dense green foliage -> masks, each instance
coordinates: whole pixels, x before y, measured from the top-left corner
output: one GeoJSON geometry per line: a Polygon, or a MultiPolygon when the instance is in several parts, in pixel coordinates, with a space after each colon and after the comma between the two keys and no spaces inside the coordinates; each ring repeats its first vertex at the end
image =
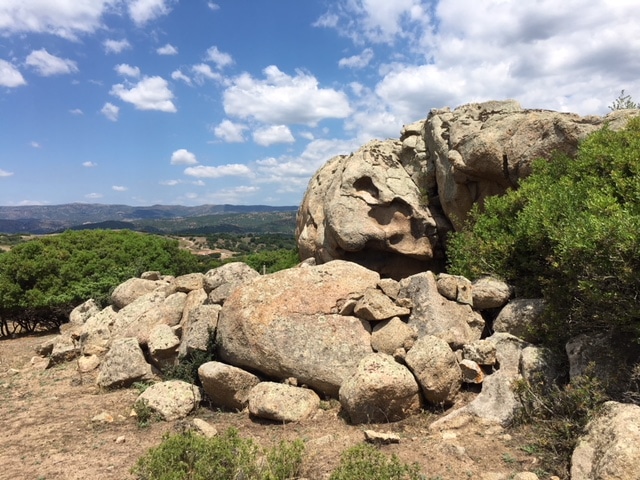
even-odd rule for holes
{"type": "Polygon", "coordinates": [[[270,449],[263,450],[251,440],[241,438],[235,429],[231,428],[224,433],[209,439],[190,432],[167,436],[159,446],[151,449],[140,459],[131,471],[139,480],[235,480],[241,478],[247,480],[283,480],[297,478],[302,462],[304,447],[302,441],[284,442],[270,449]]]}
{"type": "Polygon", "coordinates": [[[549,305],[547,322],[537,328],[546,339],[563,340],[572,335],[596,330],[607,331],[614,329],[630,332],[637,339],[640,335],[640,233],[640,117],[630,121],[625,129],[616,132],[605,128],[589,136],[581,145],[576,160],[560,155],[548,162],[542,160],[535,162],[533,174],[522,182],[517,190],[487,200],[482,213],[476,209],[466,230],[453,235],[449,243],[450,272],[473,278],[486,274],[496,275],[515,285],[518,296],[544,296],[549,305]]]}
{"type": "Polygon", "coordinates": [[[397,456],[393,455],[390,457],[386,456],[375,447],[368,444],[360,444],[345,451],[342,456],[340,464],[330,477],[330,480],[420,480],[426,478],[420,474],[420,469],[417,464],[409,465],[400,461],[397,456]]]}
{"type": "Polygon", "coordinates": [[[69,231],[59,235],[42,237],[17,245],[10,251],[0,255],[0,334],[9,335],[9,322],[23,330],[31,331],[40,326],[53,326],[62,322],[73,307],[91,298],[104,304],[113,288],[127,279],[140,276],[144,271],[157,270],[167,274],[178,275],[198,271],[195,256],[178,248],[178,242],[162,237],[136,233],[129,231],[92,231],[69,231]]]}

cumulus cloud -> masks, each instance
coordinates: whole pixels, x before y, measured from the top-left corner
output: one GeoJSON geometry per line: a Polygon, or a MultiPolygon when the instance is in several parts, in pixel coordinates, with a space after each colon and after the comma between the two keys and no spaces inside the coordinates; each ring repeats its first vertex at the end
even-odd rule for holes
{"type": "Polygon", "coordinates": [[[124,39],[120,40],[107,39],[102,43],[106,53],[112,53],[116,54],[120,53],[125,50],[131,48],[131,45],[128,40],[124,39]]]}
{"type": "Polygon", "coordinates": [[[208,2],[207,4],[209,9],[213,10],[211,11],[216,11],[220,9],[220,6],[217,4],[213,2],[208,2]]]}
{"type": "Polygon", "coordinates": [[[167,56],[179,54],[178,53],[178,49],[174,46],[170,44],[167,44],[162,47],[160,47],[155,51],[160,55],[169,55],[167,56]]]}
{"type": "Polygon", "coordinates": [[[140,69],[137,67],[131,66],[127,64],[120,64],[115,67],[115,71],[119,74],[123,76],[137,78],[140,76],[140,69]]]}
{"type": "Polygon", "coordinates": [[[193,165],[198,163],[195,154],[185,149],[178,149],[172,153],[171,160],[171,165],[193,165]]]}
{"type": "Polygon", "coordinates": [[[165,0],[135,0],[129,3],[128,9],[129,15],[136,25],[141,26],[161,16],[167,15],[172,10],[168,4],[169,2],[165,0]]]}
{"type": "Polygon", "coordinates": [[[248,126],[239,123],[235,123],[227,119],[225,119],[218,125],[213,129],[215,136],[221,139],[226,142],[231,143],[241,143],[245,141],[244,134],[243,132],[248,129],[248,126]]]}
{"type": "Polygon", "coordinates": [[[123,192],[128,190],[128,187],[124,186],[113,185],[112,188],[112,190],[119,192],[123,192]]]}
{"type": "Polygon", "coordinates": [[[229,115],[245,119],[252,118],[264,123],[278,125],[296,123],[314,126],[323,119],[334,118],[345,118],[352,112],[347,95],[343,92],[332,89],[319,87],[317,79],[311,75],[298,71],[295,76],[290,76],[280,71],[277,67],[272,65],[264,70],[265,79],[256,79],[246,73],[232,80],[232,84],[224,91],[223,100],[225,112],[229,115]]]}
{"type": "Polygon", "coordinates": [[[13,172],[9,172],[2,169],[0,169],[0,178],[8,177],[14,175],[14,173],[13,172]]]}
{"type": "Polygon", "coordinates": [[[119,107],[110,103],[111,102],[107,102],[103,107],[100,112],[109,120],[115,122],[118,120],[119,112],[119,107]]]}
{"type": "Polygon", "coordinates": [[[206,61],[212,62],[216,65],[219,70],[225,67],[234,63],[233,57],[227,53],[221,52],[216,46],[212,46],[207,50],[205,58],[206,61]]]}
{"type": "Polygon", "coordinates": [[[0,86],[6,87],[13,88],[25,85],[27,83],[22,75],[18,69],[11,63],[7,61],[0,59],[0,86]]]}
{"type": "Polygon", "coordinates": [[[153,110],[173,113],[178,111],[172,101],[174,96],[168,86],[168,82],[160,76],[153,76],[151,77],[145,77],[133,86],[127,86],[123,84],[116,84],[110,89],[110,94],[117,97],[126,102],[134,105],[137,110],[153,110]]]}
{"type": "Polygon", "coordinates": [[[191,78],[186,75],[180,70],[175,70],[175,71],[171,73],[171,78],[174,80],[178,80],[183,82],[191,86],[192,82],[191,78]]]}
{"type": "Polygon", "coordinates": [[[361,69],[365,67],[370,63],[374,56],[373,49],[368,48],[364,50],[358,55],[356,55],[349,57],[343,58],[339,60],[339,67],[344,68],[361,69]]]}
{"type": "Polygon", "coordinates": [[[281,143],[291,143],[295,142],[295,139],[288,127],[284,125],[275,125],[256,129],[253,133],[253,138],[254,142],[260,145],[265,146],[281,143]]]}
{"type": "Polygon", "coordinates": [[[30,67],[34,68],[39,75],[44,76],[49,76],[74,73],[79,71],[76,62],[58,57],[51,54],[45,49],[33,50],[26,58],[25,64],[30,67]]]}
{"type": "Polygon", "coordinates": [[[174,186],[178,185],[182,183],[180,180],[174,180],[176,179],[172,180],[160,181],[159,184],[165,186],[174,186]]]}
{"type": "Polygon", "coordinates": [[[251,176],[251,170],[245,164],[225,164],[227,165],[215,166],[208,166],[200,165],[193,167],[189,167],[184,170],[184,174],[190,176],[201,178],[208,178],[215,179],[230,176],[251,176]]]}
{"type": "Polygon", "coordinates": [[[75,116],[80,116],[84,115],[84,113],[81,109],[77,108],[75,109],[73,109],[69,110],[69,113],[75,116]]]}
{"type": "Polygon", "coordinates": [[[88,168],[93,168],[97,167],[97,163],[90,161],[86,161],[82,163],[82,166],[88,168]]]}
{"type": "Polygon", "coordinates": [[[101,19],[104,13],[116,7],[120,0],[87,0],[41,1],[3,0],[0,4],[0,32],[13,33],[29,32],[50,34],[71,40],[78,40],[78,35],[92,33],[102,26],[101,19]]]}

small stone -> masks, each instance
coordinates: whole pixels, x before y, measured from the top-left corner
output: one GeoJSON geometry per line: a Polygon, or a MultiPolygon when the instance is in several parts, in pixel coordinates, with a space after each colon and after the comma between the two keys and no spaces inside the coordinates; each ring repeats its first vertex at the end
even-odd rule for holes
{"type": "Polygon", "coordinates": [[[210,438],[215,437],[218,433],[217,429],[204,420],[197,418],[195,418],[192,423],[196,430],[202,434],[206,438],[210,438]]]}
{"type": "Polygon", "coordinates": [[[442,439],[445,440],[449,440],[457,438],[457,434],[455,432],[449,431],[443,431],[442,434],[442,439]]]}
{"type": "Polygon", "coordinates": [[[364,433],[366,441],[372,443],[381,444],[385,444],[400,443],[400,437],[396,434],[385,432],[379,432],[372,430],[365,430],[364,433]]]}
{"type": "Polygon", "coordinates": [[[107,412],[103,412],[99,414],[92,417],[91,422],[96,423],[100,423],[104,424],[109,423],[113,423],[114,419],[112,415],[107,412]]]}
{"type": "Polygon", "coordinates": [[[126,439],[125,436],[120,436],[116,438],[115,441],[116,444],[120,444],[125,443],[126,439]]]}

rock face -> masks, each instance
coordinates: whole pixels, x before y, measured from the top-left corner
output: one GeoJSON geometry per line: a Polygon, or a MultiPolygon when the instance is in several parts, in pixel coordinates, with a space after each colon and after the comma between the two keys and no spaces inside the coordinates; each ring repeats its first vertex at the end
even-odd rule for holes
{"type": "Polygon", "coordinates": [[[100,370],[96,381],[99,386],[106,388],[121,387],[125,387],[130,385],[137,381],[152,379],[152,374],[151,367],[146,361],[143,353],[135,337],[115,340],[100,367],[100,370]]]}
{"type": "Polygon", "coordinates": [[[314,258],[319,264],[335,259],[346,259],[357,262],[390,277],[405,277],[424,270],[442,271],[443,245],[448,232],[463,225],[473,205],[518,185],[519,181],[530,174],[532,162],[539,158],[551,159],[555,151],[575,155],[580,140],[606,123],[613,129],[622,128],[630,117],[640,114],[639,110],[620,110],[603,117],[592,116],[584,117],[568,113],[524,109],[514,100],[466,104],[453,110],[446,108],[432,110],[426,120],[405,127],[399,140],[373,141],[351,155],[337,156],[326,163],[311,180],[298,214],[297,237],[301,259],[314,258]]]}
{"type": "Polygon", "coordinates": [[[352,263],[336,260],[321,266],[286,270],[258,278],[238,288],[226,301],[220,313],[218,325],[218,337],[220,344],[220,358],[226,363],[251,369],[280,380],[293,377],[325,394],[336,397],[341,384],[364,356],[372,352],[370,344],[370,326],[359,318],[337,314],[343,303],[353,294],[375,287],[379,278],[378,274],[352,263]]]}
{"type": "Polygon", "coordinates": [[[640,450],[638,446],[640,442],[640,407],[636,405],[607,402],[604,407],[604,413],[588,424],[586,435],[580,439],[572,457],[571,480],[607,480],[611,479],[630,480],[638,478],[638,467],[640,463],[640,450]]]}

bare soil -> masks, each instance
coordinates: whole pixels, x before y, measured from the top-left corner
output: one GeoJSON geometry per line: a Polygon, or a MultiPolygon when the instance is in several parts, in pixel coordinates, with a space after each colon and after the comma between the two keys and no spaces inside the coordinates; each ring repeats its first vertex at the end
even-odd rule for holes
{"type": "MultiPolygon", "coordinates": [[[[79,374],[75,361],[45,369],[37,360],[33,362],[34,348],[52,335],[0,339],[0,479],[59,480],[79,480],[134,479],[129,470],[149,448],[158,445],[164,433],[182,431],[194,417],[202,418],[221,431],[234,426],[242,436],[251,438],[263,446],[269,446],[281,440],[303,439],[306,443],[304,477],[310,480],[326,479],[339,462],[341,453],[346,449],[364,441],[364,429],[397,433],[401,439],[399,444],[380,446],[383,453],[396,455],[405,462],[417,462],[428,479],[458,479],[505,480],[522,471],[536,471],[539,467],[536,457],[526,453],[528,441],[523,431],[508,431],[494,425],[470,424],[455,430],[437,432],[429,430],[429,424],[446,412],[427,412],[398,423],[354,426],[347,423],[341,415],[339,403],[333,401],[307,422],[292,424],[276,424],[251,418],[248,412],[232,413],[209,409],[204,404],[192,417],[174,422],[156,422],[142,429],[130,414],[139,392],[133,388],[105,392],[95,385],[95,373],[79,374]],[[93,419],[100,414],[108,414],[113,421],[102,422],[93,419]]],[[[473,394],[466,392],[461,401],[468,401],[473,394]]]]}

